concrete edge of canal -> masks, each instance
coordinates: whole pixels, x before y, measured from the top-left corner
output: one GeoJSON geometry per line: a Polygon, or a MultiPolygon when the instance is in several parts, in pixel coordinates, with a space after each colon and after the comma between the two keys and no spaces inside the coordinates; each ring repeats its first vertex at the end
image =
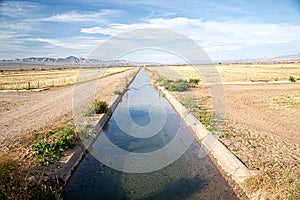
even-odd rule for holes
{"type": "Polygon", "coordinates": [[[200,145],[204,147],[204,148],[214,159],[217,165],[222,169],[226,176],[230,178],[241,188],[248,198],[253,199],[255,195],[247,193],[244,188],[243,185],[245,179],[255,174],[249,170],[232,152],[227,149],[227,147],[222,144],[215,136],[210,133],[194,115],[189,112],[187,108],[186,108],[163,87],[159,86],[158,88],[180,116],[183,120],[188,128],[190,128],[200,145]]]}
{"type": "Polygon", "coordinates": [[[108,121],[119,103],[122,99],[123,96],[126,92],[131,83],[133,82],[136,76],[140,70],[140,67],[139,69],[135,74],[128,84],[126,86],[120,95],[115,95],[109,106],[109,111],[108,113],[100,114],[98,119],[95,123],[93,127],[93,133],[97,136],[89,140],[87,144],[80,144],[82,145],[76,147],[74,153],[65,161],[65,165],[57,172],[57,176],[63,180],[63,181],[67,182],[70,177],[71,177],[72,173],[79,164],[80,162],[84,157],[87,151],[92,145],[100,133],[104,126],[108,121]]]}

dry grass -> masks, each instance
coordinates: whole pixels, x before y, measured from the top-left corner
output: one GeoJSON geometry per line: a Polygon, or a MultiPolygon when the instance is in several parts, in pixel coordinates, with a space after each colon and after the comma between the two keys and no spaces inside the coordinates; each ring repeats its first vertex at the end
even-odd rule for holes
{"type": "Polygon", "coordinates": [[[299,79],[300,79],[300,63],[290,63],[288,64],[245,64],[223,65],[217,65],[217,69],[219,70],[221,75],[224,82],[241,81],[269,81],[284,80],[288,80],[290,76],[293,76],[299,79]]]}
{"type": "Polygon", "coordinates": [[[46,176],[42,173],[32,175],[33,169],[24,168],[24,167],[17,164],[19,163],[9,155],[5,155],[1,154],[0,157],[0,199],[60,199],[60,195],[62,191],[62,184],[58,180],[56,181],[51,180],[46,176]]]}
{"type": "Polygon", "coordinates": [[[21,89],[44,88],[49,87],[70,85],[79,82],[83,82],[118,73],[131,69],[130,67],[112,67],[108,68],[97,68],[75,69],[66,69],[44,70],[36,70],[4,71],[0,73],[0,90],[17,89],[21,89]]]}
{"type": "Polygon", "coordinates": [[[215,65],[215,69],[211,66],[200,66],[202,65],[194,66],[166,66],[152,67],[151,70],[168,77],[168,78],[179,79],[200,78],[202,81],[209,82],[208,80],[213,81],[218,81],[217,75],[219,76],[223,82],[246,82],[253,81],[251,82],[262,81],[268,81],[289,80],[289,77],[292,76],[299,80],[300,78],[300,63],[291,63],[287,64],[241,64],[215,65]]]}

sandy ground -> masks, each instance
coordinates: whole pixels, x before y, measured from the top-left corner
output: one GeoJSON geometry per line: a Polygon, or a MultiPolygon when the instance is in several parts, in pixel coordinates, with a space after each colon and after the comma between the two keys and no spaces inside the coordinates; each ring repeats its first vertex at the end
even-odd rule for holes
{"type": "Polygon", "coordinates": [[[274,85],[270,84],[268,85],[231,85],[225,86],[226,100],[226,121],[221,140],[244,161],[249,168],[261,170],[265,168],[268,161],[282,161],[291,167],[299,170],[300,150],[299,146],[300,142],[300,133],[299,129],[300,115],[300,84],[284,84],[274,85]]]}
{"type": "MultiPolygon", "coordinates": [[[[268,190],[268,199],[286,199],[285,193],[290,193],[291,188],[300,187],[295,185],[299,184],[300,164],[300,133],[299,129],[300,119],[300,83],[285,83],[281,84],[240,84],[224,85],[226,110],[226,115],[223,128],[218,138],[251,170],[260,176],[248,180],[247,187],[254,191],[262,189],[268,190]]],[[[201,86],[184,92],[174,92],[177,98],[182,102],[187,105],[195,106],[188,100],[193,96],[197,96],[191,101],[197,101],[196,106],[199,105],[209,108],[211,106],[209,89],[206,87],[201,86]]],[[[293,191],[299,195],[299,188],[293,191]]],[[[193,113],[198,116],[198,111],[193,113]]]]}
{"type": "Polygon", "coordinates": [[[72,86],[60,87],[38,92],[32,92],[28,91],[24,92],[1,92],[0,95],[0,131],[0,152],[7,152],[14,146],[22,145],[25,136],[31,133],[44,131],[53,129],[59,125],[71,121],[74,115],[73,109],[74,97],[74,91],[80,92],[79,96],[84,99],[88,99],[91,94],[94,95],[95,91],[88,91],[94,88],[89,86],[97,86],[97,90],[96,96],[101,99],[110,102],[116,88],[120,87],[120,82],[124,81],[124,77],[128,76],[132,71],[128,71],[103,78],[102,78],[100,82],[90,82],[82,84],[77,87],[72,86]],[[80,87],[84,89],[76,89],[80,87]]]}

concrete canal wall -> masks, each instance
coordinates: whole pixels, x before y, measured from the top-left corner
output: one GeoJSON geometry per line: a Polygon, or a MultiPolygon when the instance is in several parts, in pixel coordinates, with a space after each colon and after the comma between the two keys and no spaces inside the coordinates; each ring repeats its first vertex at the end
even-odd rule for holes
{"type": "Polygon", "coordinates": [[[245,179],[253,175],[253,174],[239,159],[220,142],[216,136],[212,135],[193,114],[189,113],[188,109],[186,108],[163,87],[159,86],[158,88],[184,121],[187,126],[193,133],[200,145],[204,147],[208,154],[210,154],[225,173],[229,177],[238,185],[243,189],[243,184],[245,179]]]}

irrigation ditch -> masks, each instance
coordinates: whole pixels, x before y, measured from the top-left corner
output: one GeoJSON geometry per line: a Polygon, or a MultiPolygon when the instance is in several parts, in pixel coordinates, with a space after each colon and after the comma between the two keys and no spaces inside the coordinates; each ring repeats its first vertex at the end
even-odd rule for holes
{"type": "MultiPolygon", "coordinates": [[[[125,172],[120,172],[105,166],[104,164],[96,160],[90,155],[86,149],[96,149],[100,151],[95,145],[99,145],[97,141],[98,136],[102,134],[113,134],[114,129],[103,132],[102,130],[105,124],[109,123],[109,127],[116,125],[114,120],[111,117],[116,109],[118,109],[118,105],[124,101],[123,97],[128,91],[128,87],[133,83],[137,76],[141,73],[141,68],[121,94],[116,96],[110,107],[111,112],[101,115],[93,130],[97,136],[90,141],[87,147],[82,146],[74,153],[60,173],[60,177],[64,180],[69,182],[66,187],[64,195],[64,199],[77,199],[73,197],[83,197],[80,191],[82,187],[80,178],[93,169],[89,165],[93,164],[102,169],[98,172],[96,168],[94,174],[100,174],[99,176],[105,179],[104,174],[113,174],[111,178],[118,181],[109,186],[113,187],[117,184],[119,189],[121,184],[124,190],[113,191],[109,190],[111,194],[104,192],[105,197],[110,197],[113,193],[118,198],[122,197],[131,198],[151,198],[164,197],[164,195],[171,195],[170,188],[176,189],[182,192],[185,198],[188,192],[193,194],[188,194],[209,199],[220,197],[226,197],[232,199],[237,199],[228,185],[226,181],[222,177],[221,173],[234,181],[234,183],[243,189],[243,181],[252,174],[237,157],[233,154],[219,141],[212,143],[211,137],[213,137],[195,117],[179,102],[166,90],[162,86],[155,89],[149,83],[149,87],[156,91],[162,99],[168,103],[177,117],[185,124],[186,129],[192,133],[197,142],[192,144],[192,148],[188,150],[179,160],[164,169],[149,173],[151,175],[140,174],[138,177],[125,172]],[[183,190],[176,187],[181,186],[186,185],[193,187],[198,184],[203,186],[203,180],[197,181],[198,176],[206,177],[209,183],[212,175],[219,181],[218,188],[220,184],[225,186],[220,194],[216,194],[212,196],[207,196],[197,190],[202,190],[206,193],[215,191],[215,186],[205,186],[209,189],[198,188],[183,190]],[[171,185],[161,185],[160,190],[166,191],[161,193],[156,193],[153,185],[149,185],[154,179],[157,184],[157,177],[166,176],[166,172],[172,179],[176,179],[176,186],[171,185]],[[203,169],[199,166],[199,160],[196,152],[203,148],[205,151],[210,150],[208,156],[206,156],[205,161],[200,159],[200,162],[204,162],[206,166],[210,166],[214,170],[203,169]],[[178,163],[181,163],[179,168],[184,169],[192,174],[198,174],[194,177],[181,177],[176,171],[178,163]],[[148,182],[148,193],[143,193],[138,189],[133,186],[139,187],[139,182],[146,184],[144,180],[142,181],[139,177],[143,177],[148,182]],[[190,167],[194,171],[182,166],[182,162],[188,162],[193,163],[190,167]],[[208,175],[198,173],[199,169],[213,174],[208,175]],[[184,160],[182,157],[187,157],[190,159],[184,160]],[[75,195],[69,195],[75,192],[75,195]],[[216,195],[225,195],[223,196],[214,196],[216,195]],[[124,179],[127,181],[125,184],[124,179]]],[[[81,191],[93,199],[96,192],[92,194],[87,194],[91,192],[92,191],[81,191]]],[[[88,180],[92,177],[83,177],[82,180],[88,180]]],[[[244,191],[250,199],[254,197],[244,191]]],[[[97,191],[95,186],[90,187],[97,191]]],[[[99,191],[98,195],[104,193],[99,191]]],[[[165,182],[171,182],[166,179],[165,182]]],[[[127,145],[134,141],[130,141],[127,145]]],[[[96,183],[100,184],[96,179],[96,183]]],[[[101,187],[108,187],[102,185],[101,187]]],[[[137,149],[141,148],[140,145],[137,149]]]]}

